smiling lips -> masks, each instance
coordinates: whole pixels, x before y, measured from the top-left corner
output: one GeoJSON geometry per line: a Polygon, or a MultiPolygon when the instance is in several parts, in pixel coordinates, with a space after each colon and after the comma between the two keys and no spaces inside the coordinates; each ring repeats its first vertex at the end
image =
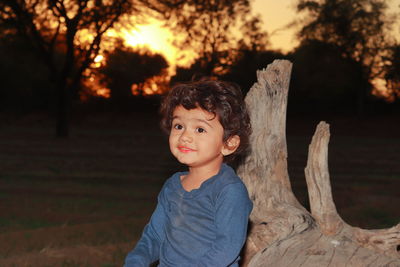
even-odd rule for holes
{"type": "Polygon", "coordinates": [[[193,152],[196,150],[183,146],[178,146],[178,150],[183,153],[186,153],[193,152]]]}

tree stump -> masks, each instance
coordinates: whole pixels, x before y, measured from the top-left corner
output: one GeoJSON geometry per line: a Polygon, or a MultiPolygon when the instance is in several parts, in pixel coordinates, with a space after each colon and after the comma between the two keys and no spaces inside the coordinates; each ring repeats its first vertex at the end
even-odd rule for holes
{"type": "Polygon", "coordinates": [[[250,138],[250,152],[238,169],[238,173],[246,185],[254,205],[250,220],[251,224],[245,250],[243,265],[252,267],[263,266],[385,266],[400,266],[400,223],[392,228],[379,230],[365,230],[347,225],[338,214],[332,197],[328,166],[329,125],[324,122],[319,122],[309,148],[308,160],[305,172],[309,196],[310,212],[305,209],[297,200],[292,191],[287,169],[286,116],[287,100],[292,64],[286,60],[276,60],[266,68],[257,72],[257,81],[249,91],[245,100],[249,110],[253,132],[250,138]]]}

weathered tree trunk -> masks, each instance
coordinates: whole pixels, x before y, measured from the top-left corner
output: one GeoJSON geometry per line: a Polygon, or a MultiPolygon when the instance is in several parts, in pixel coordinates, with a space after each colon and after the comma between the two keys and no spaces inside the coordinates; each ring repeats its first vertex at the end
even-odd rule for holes
{"type": "Polygon", "coordinates": [[[307,165],[305,172],[309,194],[311,213],[306,210],[297,200],[292,192],[287,169],[287,154],[285,128],[287,100],[290,76],[292,64],[285,60],[276,60],[265,69],[257,72],[258,81],[253,86],[245,98],[249,109],[253,132],[250,139],[251,152],[237,171],[247,186],[254,205],[253,211],[250,217],[251,225],[245,251],[244,264],[252,267],[261,266],[400,266],[400,224],[390,229],[378,230],[365,230],[349,226],[339,216],[332,198],[328,167],[327,156],[329,137],[329,125],[323,122],[318,125],[310,146],[307,165]]]}

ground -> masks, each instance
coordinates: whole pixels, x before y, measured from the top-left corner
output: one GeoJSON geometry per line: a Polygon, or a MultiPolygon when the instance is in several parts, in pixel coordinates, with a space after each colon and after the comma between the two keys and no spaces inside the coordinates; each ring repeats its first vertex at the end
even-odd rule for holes
{"type": "MultiPolygon", "coordinates": [[[[159,131],[157,115],[150,113],[136,113],[118,114],[92,113],[73,119],[70,139],[58,139],[53,136],[55,122],[45,114],[36,114],[17,117],[0,114],[0,266],[121,266],[125,255],[135,244],[156,203],[156,197],[164,181],[174,172],[182,168],[169,154],[166,137],[159,131]]],[[[379,228],[391,226],[400,221],[400,129],[396,116],[385,115],[357,119],[350,117],[288,118],[287,128],[289,173],[295,194],[304,205],[308,205],[304,175],[308,145],[319,119],[325,119],[331,126],[331,139],[329,153],[330,172],[334,198],[339,213],[349,224],[366,228],[379,228]]]]}

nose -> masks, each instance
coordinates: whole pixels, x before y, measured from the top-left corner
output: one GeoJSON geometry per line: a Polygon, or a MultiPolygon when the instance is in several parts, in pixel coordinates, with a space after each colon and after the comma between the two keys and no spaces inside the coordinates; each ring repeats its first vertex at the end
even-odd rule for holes
{"type": "Polygon", "coordinates": [[[193,137],[192,136],[186,128],[185,130],[183,130],[181,135],[180,137],[180,141],[184,142],[185,143],[189,143],[193,141],[193,137]]]}

